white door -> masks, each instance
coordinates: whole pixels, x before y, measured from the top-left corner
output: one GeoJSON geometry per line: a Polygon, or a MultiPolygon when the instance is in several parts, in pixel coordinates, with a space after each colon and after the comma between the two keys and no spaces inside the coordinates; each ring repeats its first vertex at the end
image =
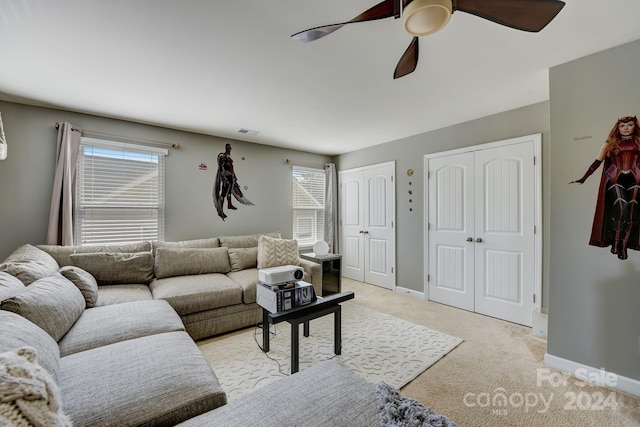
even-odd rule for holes
{"type": "Polygon", "coordinates": [[[394,163],[390,163],[340,172],[340,221],[342,257],[342,276],[391,289],[395,289],[395,199],[393,178],[394,172],[394,163]]]}
{"type": "Polygon", "coordinates": [[[371,169],[364,170],[364,180],[366,188],[363,204],[365,208],[364,232],[365,262],[365,273],[364,282],[390,289],[395,289],[395,261],[394,204],[393,165],[388,165],[371,169]]]}
{"type": "Polygon", "coordinates": [[[475,286],[475,308],[476,312],[530,326],[532,319],[535,272],[535,243],[534,239],[535,211],[534,151],[533,144],[529,142],[475,152],[475,286]]]}
{"type": "Polygon", "coordinates": [[[474,153],[463,153],[444,157],[429,159],[428,174],[429,207],[428,212],[428,233],[429,245],[428,256],[429,270],[428,291],[429,299],[438,302],[471,311],[474,311],[474,222],[473,191],[467,190],[473,188],[474,170],[474,153]]]}
{"type": "Polygon", "coordinates": [[[341,267],[341,273],[345,277],[360,281],[364,281],[364,275],[365,269],[364,264],[365,260],[364,255],[364,239],[363,232],[365,228],[364,221],[363,207],[361,201],[363,190],[364,177],[361,171],[351,172],[340,173],[340,212],[341,250],[342,254],[341,267]]]}
{"type": "Polygon", "coordinates": [[[531,326],[537,274],[535,229],[536,217],[536,172],[534,166],[535,146],[532,140],[523,137],[510,144],[482,148],[428,159],[428,248],[428,299],[525,325],[531,326]]]}

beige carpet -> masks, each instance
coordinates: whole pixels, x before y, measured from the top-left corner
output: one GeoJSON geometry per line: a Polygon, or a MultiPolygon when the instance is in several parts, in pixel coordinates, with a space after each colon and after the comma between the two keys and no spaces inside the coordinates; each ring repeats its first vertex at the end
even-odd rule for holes
{"type": "Polygon", "coordinates": [[[603,387],[584,385],[574,377],[559,377],[560,373],[544,366],[543,359],[546,349],[546,341],[532,336],[530,328],[431,302],[422,301],[377,287],[343,278],[343,289],[354,290],[358,303],[405,320],[464,339],[463,343],[401,389],[402,393],[449,417],[464,427],[505,426],[556,426],[567,427],[612,426],[629,427],[640,426],[640,400],[629,395],[603,387]],[[553,375],[555,382],[544,381],[545,375],[553,375]],[[507,404],[500,406],[502,393],[507,397],[507,404]]]}
{"type": "MultiPolygon", "coordinates": [[[[309,337],[300,336],[300,371],[320,361],[333,358],[336,362],[374,384],[382,380],[398,388],[402,387],[461,343],[460,339],[397,318],[360,305],[352,300],[342,304],[342,355],[334,355],[333,314],[311,321],[311,333],[309,337]]],[[[259,347],[262,343],[262,330],[257,328],[246,329],[240,332],[199,342],[200,347],[214,369],[230,401],[288,375],[290,371],[290,325],[284,322],[277,325],[271,325],[270,353],[263,353],[259,347]]]]}

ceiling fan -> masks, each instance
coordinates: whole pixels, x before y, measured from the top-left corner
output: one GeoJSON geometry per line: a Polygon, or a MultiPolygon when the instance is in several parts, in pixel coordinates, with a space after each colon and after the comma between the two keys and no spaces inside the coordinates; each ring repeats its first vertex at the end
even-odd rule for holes
{"type": "Polygon", "coordinates": [[[444,27],[449,21],[453,12],[460,11],[472,14],[499,24],[523,31],[538,32],[551,22],[565,5],[564,1],[554,0],[384,0],[349,21],[316,27],[299,32],[291,36],[295,40],[302,42],[311,42],[332,33],[347,24],[377,20],[391,17],[398,18],[402,16],[403,26],[406,32],[413,36],[411,43],[400,59],[394,71],[394,79],[410,74],[415,70],[418,60],[418,38],[438,31],[444,27]]]}

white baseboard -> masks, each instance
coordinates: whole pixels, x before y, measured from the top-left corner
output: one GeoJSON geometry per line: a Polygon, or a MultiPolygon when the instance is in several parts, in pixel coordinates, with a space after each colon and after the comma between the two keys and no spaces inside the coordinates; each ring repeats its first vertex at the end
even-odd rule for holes
{"type": "Polygon", "coordinates": [[[568,373],[582,380],[586,380],[596,384],[611,388],[640,398],[640,381],[630,378],[625,377],[599,369],[584,365],[580,363],[565,359],[546,353],[544,357],[544,361],[545,365],[565,373],[568,373]]]}
{"type": "Polygon", "coordinates": [[[419,300],[424,301],[425,299],[424,293],[406,288],[396,286],[395,291],[396,293],[403,294],[407,295],[411,297],[419,300]]]}

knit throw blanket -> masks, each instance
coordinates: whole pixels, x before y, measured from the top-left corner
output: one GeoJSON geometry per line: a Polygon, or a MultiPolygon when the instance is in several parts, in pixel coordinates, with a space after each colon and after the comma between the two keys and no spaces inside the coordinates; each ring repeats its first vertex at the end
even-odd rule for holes
{"type": "Polygon", "coordinates": [[[62,411],[59,390],[57,385],[51,375],[36,362],[36,350],[31,347],[23,347],[16,350],[0,354],[0,426],[13,426],[20,427],[25,426],[46,427],[57,426],[64,427],[73,425],[62,411]]]}
{"type": "Polygon", "coordinates": [[[380,425],[384,427],[458,427],[458,425],[446,417],[434,412],[429,408],[422,406],[418,401],[402,396],[398,390],[384,382],[379,382],[376,388],[376,397],[379,413],[380,425]]]}

